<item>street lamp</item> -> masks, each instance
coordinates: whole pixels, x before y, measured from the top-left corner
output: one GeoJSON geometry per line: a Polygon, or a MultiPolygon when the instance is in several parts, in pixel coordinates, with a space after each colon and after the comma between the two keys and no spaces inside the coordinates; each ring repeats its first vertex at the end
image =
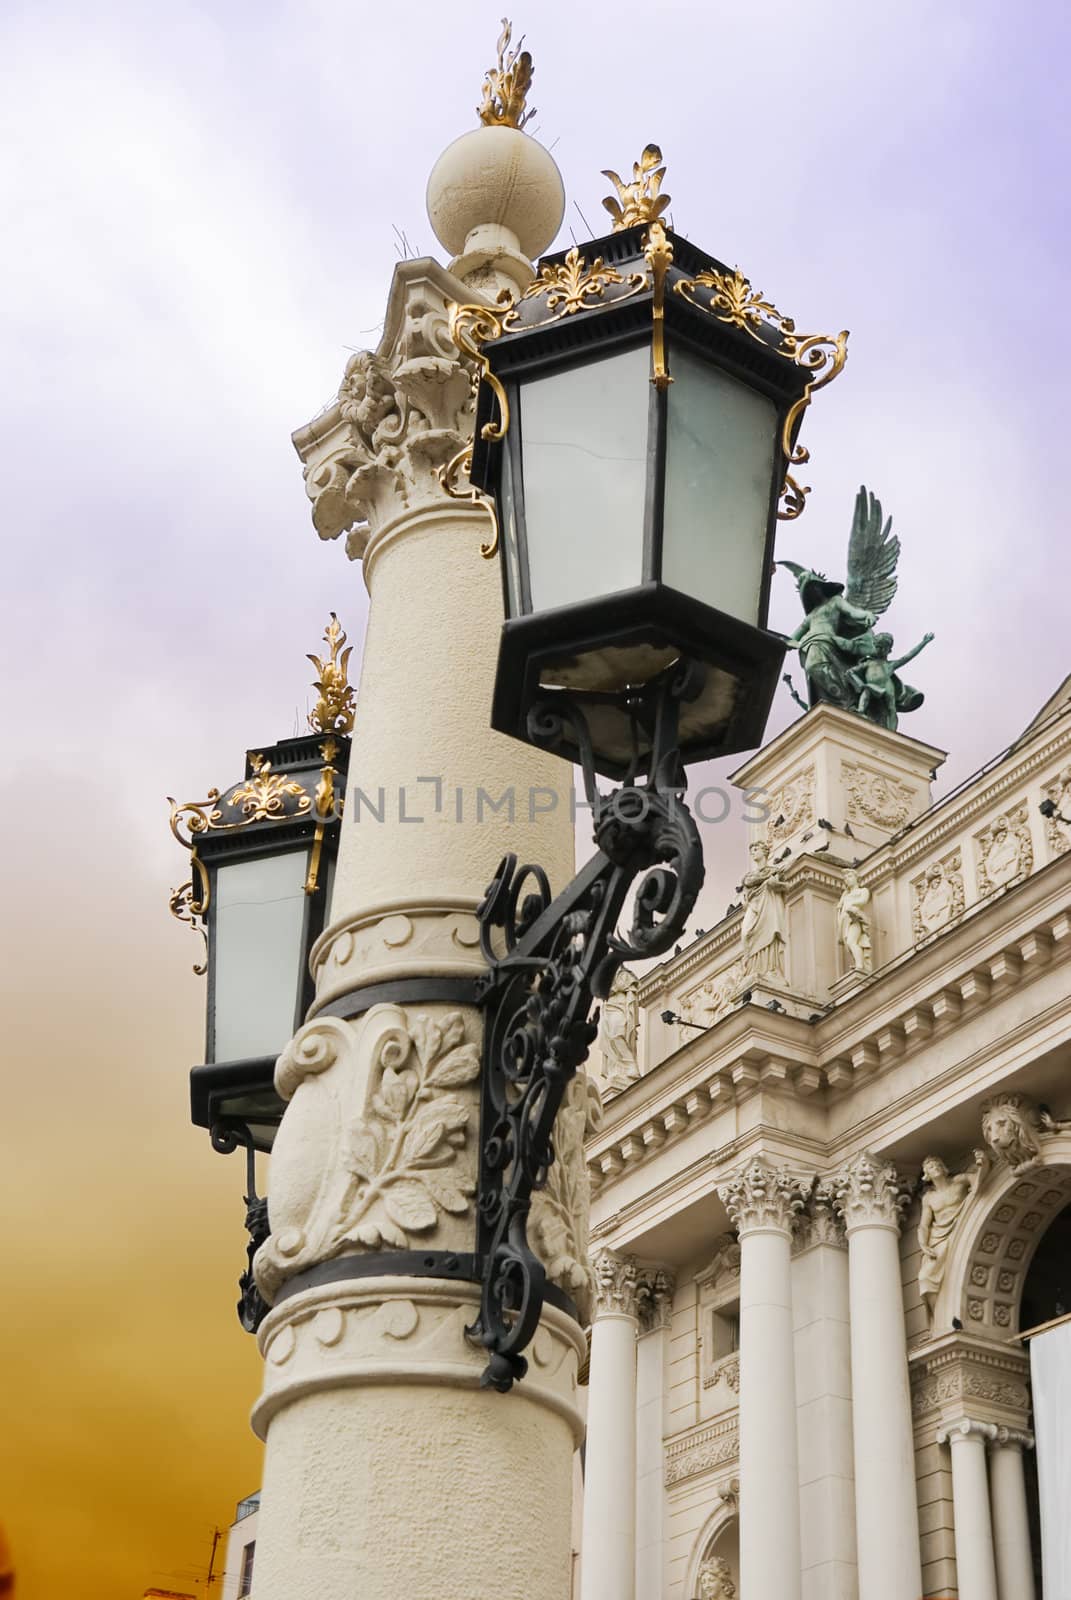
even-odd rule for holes
{"type": "Polygon", "coordinates": [[[598,853],[554,901],[544,871],[506,855],[478,913],[488,971],[479,988],[485,1013],[477,1251],[483,1263],[481,1310],[472,1332],[490,1352],[483,1383],[504,1391],[527,1369],[522,1352],[538,1326],[546,1271],[526,1240],[531,1194],[547,1181],[557,1110],[595,1035],[594,1000],[605,998],[620,963],[660,955],[681,936],[703,880],[701,840],[684,800],[685,764],[753,747],[761,741],[785,646],[766,629],[775,519],[799,515],[807,492],[789,470],[809,459],[797,433],[811,394],[842,370],[848,335],[803,337],[744,277],[664,228],[661,153],[652,145],[607,201],[615,226],[610,236],[547,259],[521,296],[450,307],[451,336],[479,370],[474,442],[442,472],[448,493],[484,497],[496,527],[482,554],[500,553],[505,607],[491,719],[498,730],[580,762],[598,853]],[[597,773],[623,780],[612,794],[598,793],[597,773]],[[631,899],[631,927],[619,926],[631,899]]]}
{"type": "MultiPolygon", "coordinates": [[[[191,924],[204,938],[204,958],[193,970],[207,976],[205,1061],[191,1070],[191,1113],[194,1124],[209,1129],[214,1148],[228,1154],[240,1145],[247,1151],[247,1225],[251,1231],[250,1260],[267,1233],[266,1208],[254,1185],[253,1154],[270,1151],[284,1108],[273,1084],[276,1056],[303,1022],[314,991],[308,958],[329,911],[354,712],[345,635],[333,612],[324,636],[328,654],[308,657],[319,670],[319,697],[309,717],[310,732],[247,752],[243,779],[222,791],[213,788],[203,802],[169,803],[172,834],[190,852],[191,878],[172,893],[169,906],[176,917],[191,924]]],[[[255,1325],[263,1309],[247,1272],[239,1312],[245,1326],[255,1325]]]]}
{"type": "Polygon", "coordinates": [[[612,174],[618,194],[605,202],[616,219],[612,234],[545,260],[533,282],[518,299],[453,308],[453,337],[482,369],[468,480],[496,503],[506,613],[491,721],[497,729],[585,761],[575,707],[583,709],[593,769],[620,779],[650,756],[651,732],[635,723],[635,695],[683,659],[702,667],[701,683],[680,709],[679,748],[686,762],[752,749],[761,739],[783,659],[784,641],[766,630],[776,517],[799,515],[806,495],[790,471],[808,458],[797,436],[810,396],[844,366],[847,335],[803,337],[743,276],[665,228],[660,150],[648,145],[629,185],[612,174]]]}

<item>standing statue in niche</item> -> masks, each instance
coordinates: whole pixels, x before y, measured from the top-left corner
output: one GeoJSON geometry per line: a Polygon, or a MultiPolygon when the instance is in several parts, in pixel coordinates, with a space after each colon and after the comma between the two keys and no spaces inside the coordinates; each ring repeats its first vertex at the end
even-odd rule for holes
{"type": "Polygon", "coordinates": [[[891,534],[891,517],[883,523],[881,503],[862,486],[858,492],[848,548],[847,583],[831,582],[821,574],[787,560],[777,563],[793,573],[806,617],[791,636],[788,647],[798,649],[808,684],[809,705],[797,694],[787,673],[784,677],[796,701],[806,710],[823,701],[852,711],[891,731],[897,728],[899,715],[917,709],[923,702],[924,694],[901,681],[898,671],[935,637],[928,632],[919,644],[900,658],[891,659],[893,639],[889,633],[873,633],[875,621],[890,607],[898,585],[896,569],[900,551],[899,537],[891,534]]]}
{"type": "Polygon", "coordinates": [[[610,991],[602,1006],[600,1042],[605,1064],[605,1082],[607,1089],[622,1090],[641,1076],[636,1051],[638,1028],[638,980],[632,972],[622,965],[613,979],[610,991]]]}
{"type": "Polygon", "coordinates": [[[922,1163],[923,1193],[918,1230],[918,1240],[922,1257],[918,1277],[919,1292],[932,1324],[936,1298],[944,1280],[951,1236],[968,1201],[975,1192],[988,1167],[988,1158],[982,1150],[974,1150],[974,1170],[954,1175],[950,1174],[946,1165],[939,1157],[928,1157],[922,1163]]]}
{"type": "Polygon", "coordinates": [[[784,901],[785,881],[778,869],[770,863],[768,846],[760,840],[749,845],[752,865],[738,888],[743,893],[745,909],[740,932],[742,974],[745,979],[772,977],[784,980],[785,975],[784,954],[786,939],[786,919],[784,901]]]}
{"type": "Polygon", "coordinates": [[[850,970],[870,975],[873,967],[872,942],[867,907],[871,899],[871,891],[860,884],[857,871],[850,869],[845,872],[844,887],[837,906],[838,937],[847,953],[850,970]]]}

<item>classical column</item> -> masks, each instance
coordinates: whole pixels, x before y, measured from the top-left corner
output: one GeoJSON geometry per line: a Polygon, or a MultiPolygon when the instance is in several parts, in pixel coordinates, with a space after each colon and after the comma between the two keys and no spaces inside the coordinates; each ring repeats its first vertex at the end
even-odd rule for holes
{"type": "Polygon", "coordinates": [[[998,1426],[990,1448],[990,1493],[999,1600],[1035,1600],[1035,1587],[1023,1463],[1023,1450],[1034,1447],[1031,1433],[998,1426]]]}
{"type": "MultiPolygon", "coordinates": [[[[957,1587],[960,1600],[998,1600],[997,1577],[986,1462],[986,1443],[997,1435],[994,1425],[963,1418],[942,1427],[937,1434],[937,1443],[951,1446],[957,1587]]],[[[1022,1600],[1017,1592],[1014,1600],[1022,1600]]]]}
{"type": "Polygon", "coordinates": [[[638,1288],[639,1315],[639,1336],[637,1345],[636,1542],[636,1593],[640,1600],[647,1600],[662,1593],[665,1535],[664,1518],[664,1439],[665,1387],[674,1279],[667,1269],[641,1269],[638,1288]]]}
{"type": "MultiPolygon", "coordinates": [[[[488,716],[503,612],[497,563],[480,558],[491,530],[486,511],[446,470],[473,437],[473,371],[449,338],[448,304],[493,295],[510,274],[531,274],[517,251],[542,252],[556,232],[563,210],[562,182],[549,155],[515,127],[483,126],[453,145],[428,187],[434,226],[460,258],[449,271],[428,258],[398,264],[378,348],[350,358],[335,401],[294,436],[320,538],[344,537],[348,556],[361,562],[370,597],[346,806],[328,926],[312,954],[317,993],[310,1019],[278,1058],[276,1085],[288,1104],[270,1162],[270,1238],[256,1257],[257,1282],[272,1308],[260,1331],[265,1383],[252,1420],[266,1447],[257,1554],[256,1600],[441,1600],[464,1596],[564,1600],[570,1590],[573,1457],[584,1433],[576,1393],[583,1339],[578,1321],[550,1303],[528,1351],[529,1371],[507,1395],[480,1386],[487,1354],[465,1335],[479,1308],[479,1284],[467,1280],[476,1247],[482,1028],[473,985],[483,970],[475,911],[504,851],[544,865],[557,892],[573,873],[568,765],[490,731],[488,716]]],[[[554,1169],[532,1208],[528,1235],[585,1321],[590,1290],[582,1139],[593,1108],[582,1073],[572,1085],[556,1126],[554,1169]]]]}
{"type": "Polygon", "coordinates": [[[581,1558],[581,1600],[635,1600],[636,1437],[638,1297],[639,1273],[634,1259],[604,1249],[594,1257],[594,1307],[591,1341],[581,1558]]]}
{"type": "Polygon", "coordinates": [[[863,1152],[822,1183],[819,1193],[831,1199],[845,1223],[849,1247],[849,1291],[857,1550],[860,1594],[868,1600],[918,1600],[922,1592],[914,1445],[899,1252],[900,1219],[906,1200],[894,1165],[863,1152]]]}
{"type": "Polygon", "coordinates": [[[854,1469],[853,1464],[848,1256],[844,1228],[828,1201],[816,1197],[800,1220],[794,1236],[792,1274],[799,1446],[803,1600],[856,1600],[858,1589],[855,1536],[854,1469]]]}
{"type": "Polygon", "coordinates": [[[802,1594],[795,1367],[791,1283],[791,1221],[803,1204],[799,1180],[784,1169],[776,1169],[756,1158],[717,1189],[739,1235],[741,1250],[740,1315],[740,1575],[743,1600],[799,1600],[802,1594]]]}

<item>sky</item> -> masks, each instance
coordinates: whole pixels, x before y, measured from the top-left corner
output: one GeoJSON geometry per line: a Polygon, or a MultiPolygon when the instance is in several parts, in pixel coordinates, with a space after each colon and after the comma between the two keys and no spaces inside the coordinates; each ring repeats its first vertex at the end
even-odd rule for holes
{"type": "MultiPolygon", "coordinates": [[[[0,777],[9,842],[2,975],[6,1066],[0,1130],[0,1226],[7,1266],[0,1331],[0,1506],[25,1599],[135,1600],[149,1584],[201,1593],[212,1530],[259,1481],[260,1456],[245,1419],[258,1387],[258,1357],[234,1318],[234,1280],[244,1261],[240,1157],[220,1158],[187,1122],[187,1069],[201,1058],[203,990],[190,970],[195,940],[167,916],[167,895],[186,865],[168,832],[166,794],[193,799],[238,777],[244,748],[298,731],[311,701],[305,660],[334,608],[359,647],[367,609],[360,569],[315,536],[289,435],[333,396],[349,353],[376,343],[398,245],[443,257],[423,213],[426,177],[442,148],[470,127],[500,25],[498,6],[327,0],[85,5],[7,0],[0,13],[0,280],[5,722],[0,777]]],[[[806,331],[852,330],[847,367],[807,415],[809,510],[779,534],[778,555],[841,573],[856,486],[877,491],[903,540],[899,595],[887,620],[903,650],[932,628],[937,638],[906,675],[927,694],[908,731],[950,752],[945,788],[1011,741],[1069,670],[1066,433],[1069,13],[1054,0],[873,3],[765,0],[738,7],[620,1],[611,23],[588,7],[514,13],[535,57],[534,132],[560,163],[569,200],[562,245],[602,231],[603,167],[627,168],[650,139],[663,146],[675,228],[744,272],[806,331]]],[[[724,905],[739,869],[739,833],[708,829],[709,905],[724,905]]],[[[791,631],[799,605],[786,575],[776,580],[772,625],[791,631]]],[[[771,733],[796,714],[781,696],[771,733]]]]}

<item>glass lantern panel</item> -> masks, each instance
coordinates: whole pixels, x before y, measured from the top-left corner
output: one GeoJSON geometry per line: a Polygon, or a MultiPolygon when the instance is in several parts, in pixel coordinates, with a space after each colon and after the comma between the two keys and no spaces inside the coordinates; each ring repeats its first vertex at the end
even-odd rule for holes
{"type": "Polygon", "coordinates": [[[520,615],[524,608],[520,580],[520,557],[516,521],[516,507],[514,498],[512,465],[508,440],[502,447],[501,473],[497,504],[497,514],[500,520],[499,534],[501,542],[505,567],[509,612],[510,616],[520,615]]]}
{"type": "Polygon", "coordinates": [[[649,402],[650,348],[646,345],[524,383],[520,398],[526,540],[532,609],[536,611],[581,602],[642,583],[649,402]]]}
{"type": "Polygon", "coordinates": [[[221,866],[216,873],[213,942],[214,1010],[214,1058],[217,1062],[276,1055],[294,1033],[296,1011],[305,969],[303,939],[307,899],[304,890],[308,861],[308,850],[298,850],[221,866]]]}
{"type": "Polygon", "coordinates": [[[671,350],[669,364],[673,379],[668,391],[667,451],[663,535],[662,578],[665,583],[725,613],[754,625],[758,624],[775,457],[779,468],[777,409],[774,402],[680,348],[671,350]]]}

